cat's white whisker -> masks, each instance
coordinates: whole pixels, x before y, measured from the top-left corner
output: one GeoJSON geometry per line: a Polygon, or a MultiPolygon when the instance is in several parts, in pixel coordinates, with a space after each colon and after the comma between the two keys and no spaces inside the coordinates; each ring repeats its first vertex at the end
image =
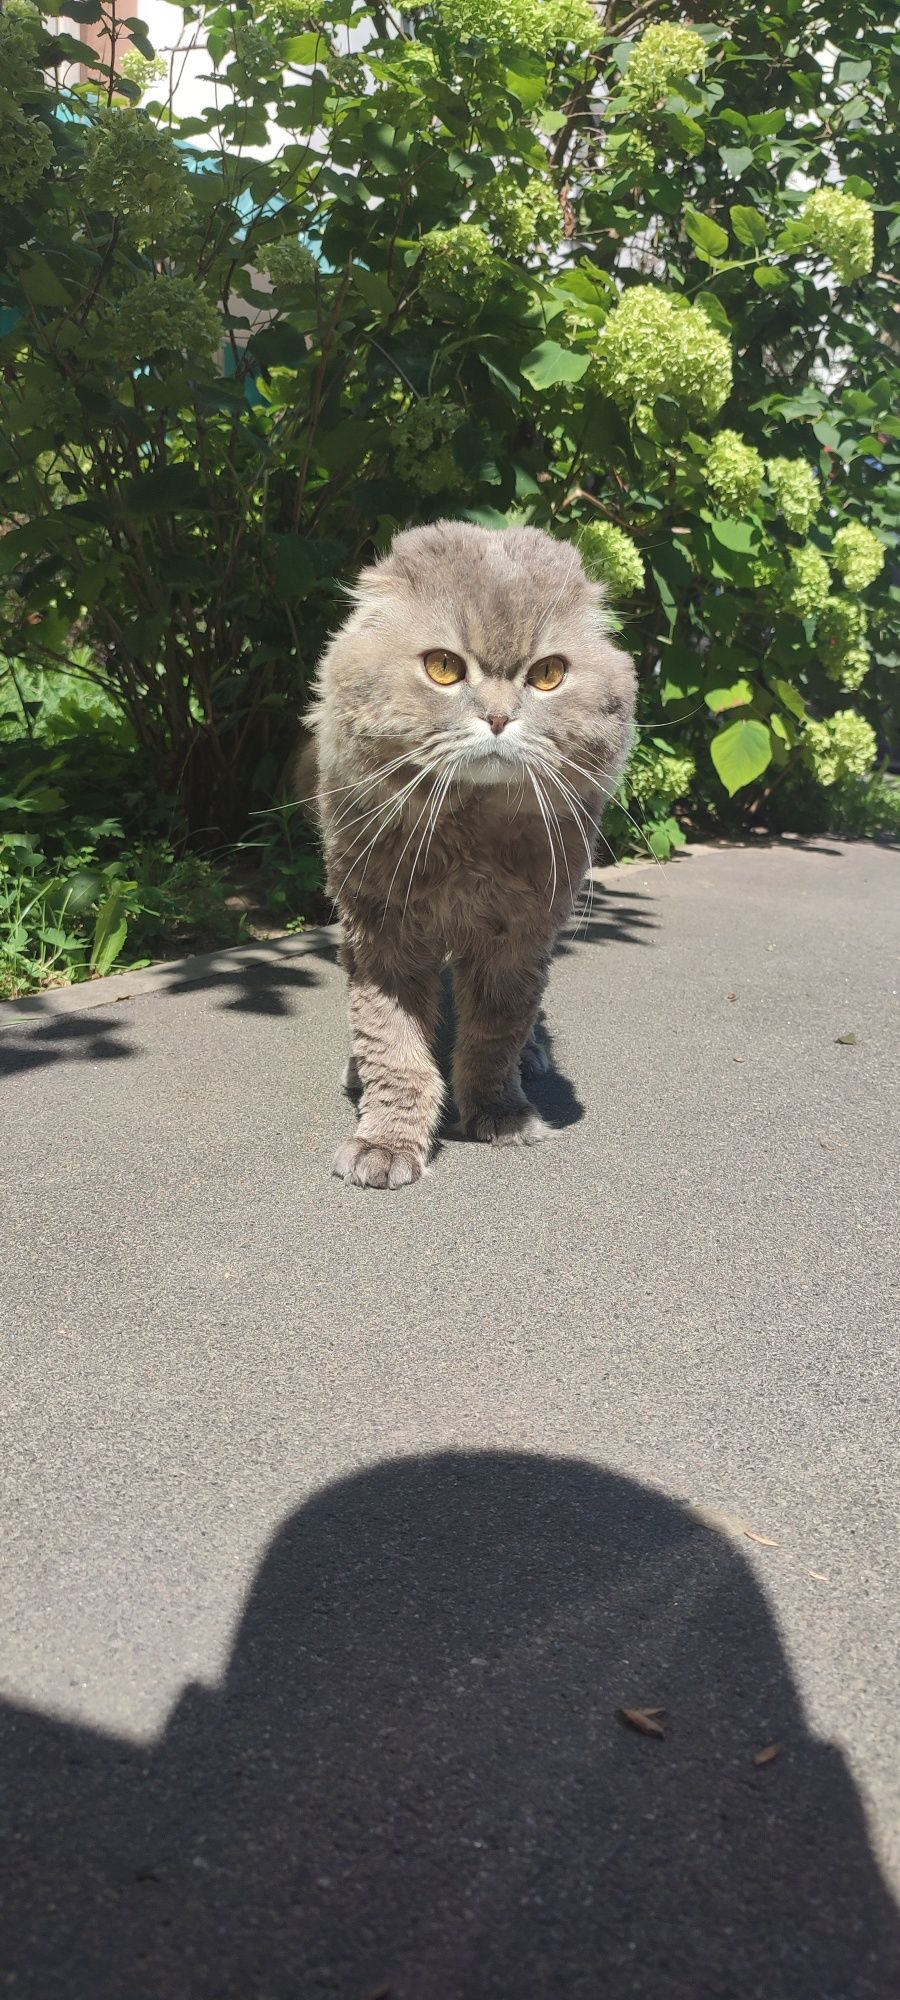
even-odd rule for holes
{"type": "Polygon", "coordinates": [[[387,917],[391,894],[398,871],[421,822],[426,815],[446,770],[445,759],[438,759],[429,768],[436,773],[423,805],[416,818],[398,857],[389,882],[380,928],[383,928],[387,917]]]}
{"type": "MultiPolygon", "coordinates": [[[[336,893],[333,901],[337,904],[344,888],[361,860],[369,856],[396,813],[401,810],[406,801],[424,778],[435,768],[434,762],[424,767],[408,785],[388,803],[375,833],[364,848],[356,854],[336,893]]],[[[364,869],[357,890],[364,879],[366,870],[364,869]]]]}
{"type": "Polygon", "coordinates": [[[438,781],[429,798],[431,810],[411,868],[401,918],[401,927],[405,917],[413,882],[423,844],[427,840],[422,863],[423,873],[427,865],[428,856],[441,811],[455,774],[455,768],[452,764],[438,781]]]}
{"type": "MultiPolygon", "coordinates": [[[[341,790],[351,790],[354,795],[333,819],[323,823],[326,831],[330,834],[354,823],[353,819],[348,820],[346,816],[357,801],[366,792],[389,778],[413,760],[410,752],[406,751],[351,787],[334,788],[341,790]]],[[[438,747],[439,738],[433,737],[424,741],[420,748],[430,757],[438,747]]]]}
{"type": "Polygon", "coordinates": [[[651,859],[662,870],[662,864],[658,856],[654,854],[648,838],[635,819],[629,812],[615,792],[606,787],[598,777],[572,759],[567,757],[554,746],[554,753],[561,763],[572,769],[584,778],[611,802],[617,804],[634,829],[639,838],[645,840],[651,859]]]}
{"type": "Polygon", "coordinates": [[[551,870],[547,879],[548,885],[552,883],[550,894],[550,908],[555,901],[557,886],[557,871],[555,850],[548,818],[545,807],[543,794],[539,782],[530,766],[526,766],[527,774],[532,786],[547,836],[551,859],[551,870]]]}
{"type": "MultiPolygon", "coordinates": [[[[574,908],[575,893],[573,888],[566,847],[565,838],[559,817],[547,791],[542,784],[544,799],[559,837],[560,850],[566,874],[569,891],[570,901],[574,908]]],[[[545,780],[548,775],[538,763],[537,767],[541,772],[541,778],[545,780]]]]}

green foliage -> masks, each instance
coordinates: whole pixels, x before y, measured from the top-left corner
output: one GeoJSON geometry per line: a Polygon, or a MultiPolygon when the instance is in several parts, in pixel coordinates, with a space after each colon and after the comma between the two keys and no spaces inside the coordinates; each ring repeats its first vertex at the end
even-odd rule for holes
{"type": "MultiPolygon", "coordinates": [[[[441,0],[406,13],[338,0],[313,15],[292,0],[170,8],[174,28],[205,36],[210,78],[203,107],[183,119],[165,84],[152,100],[154,52],[139,24],[129,53],[107,0],[97,0],[114,53],[94,58],[38,6],[0,13],[0,650],[50,679],[78,653],[106,716],[129,732],[128,764],[148,796],[170,800],[174,837],[234,841],[275,799],[311,674],[349,576],[407,522],[458,513],[497,526],[528,520],[578,544],[629,604],[623,636],[638,661],[643,725],[665,724],[666,755],[695,767],[688,804],[664,782],[639,803],[656,829],[684,810],[724,826],[849,780],[848,716],[888,749],[900,739],[893,252],[900,232],[892,137],[899,77],[896,37],[873,0],[826,0],[818,12],[737,7],[709,25],[592,7],[587,0],[441,0]]],[[[137,920],[126,896],[107,916],[103,952],[126,916],[130,953],[137,920]]],[[[308,836],[298,822],[287,866],[299,896],[308,836]]],[[[110,721],[98,734],[110,760],[126,756],[110,721]]]]}
{"type": "Polygon", "coordinates": [[[105,697],[79,680],[84,658],[72,662],[76,678],[33,674],[23,667],[0,669],[0,699],[16,694],[16,707],[0,708],[0,745],[5,793],[0,805],[0,998],[16,997],[33,989],[147,963],[150,957],[239,940],[240,921],[226,900],[229,882],[212,862],[195,854],[177,855],[165,831],[172,802],[156,795],[138,773],[134,732],[105,697]]]}

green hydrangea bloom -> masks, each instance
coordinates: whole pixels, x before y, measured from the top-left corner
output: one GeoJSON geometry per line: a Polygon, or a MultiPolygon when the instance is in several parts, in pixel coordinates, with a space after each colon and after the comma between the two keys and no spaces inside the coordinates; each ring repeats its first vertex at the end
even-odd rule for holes
{"type": "Polygon", "coordinates": [[[779,510],[787,525],[798,533],[805,534],[819,510],[821,502],[821,491],[811,467],[804,461],[777,457],[766,464],[767,477],[779,510]]]}
{"type": "Polygon", "coordinates": [[[783,580],[784,574],[783,566],[778,557],[771,550],[766,550],[751,560],[751,572],[754,585],[758,590],[771,590],[779,588],[783,580]]]}
{"type": "Polygon", "coordinates": [[[668,754],[639,743],[625,774],[626,791],[644,806],[652,805],[661,809],[670,807],[675,801],[688,793],[696,774],[695,759],[689,755],[668,754]]]}
{"type": "Polygon", "coordinates": [[[391,422],[391,442],[394,469],[400,478],[423,494],[432,495],[463,490],[465,477],[452,452],[450,439],[462,420],[462,412],[445,406],[438,398],[423,398],[391,422]]]}
{"type": "Polygon", "coordinates": [[[827,562],[818,550],[808,544],[791,551],[791,567],[784,584],[785,601],[790,609],[801,619],[814,616],[822,610],[828,599],[830,588],[830,574],[827,562]]]}
{"type": "Polygon", "coordinates": [[[632,595],[642,590],[645,582],[643,559],[631,538],[623,531],[611,523],[603,521],[587,523],[580,532],[579,547],[585,567],[589,575],[604,582],[612,595],[632,595]]]}
{"type": "Polygon", "coordinates": [[[248,75],[256,78],[269,76],[283,64],[276,42],[265,28],[248,19],[238,19],[232,28],[235,56],[248,75]]]}
{"type": "Polygon", "coordinates": [[[368,90],[369,78],[367,68],[362,58],[351,54],[334,59],[329,66],[329,76],[332,87],[349,96],[364,96],[368,90]]]}
{"type": "Polygon", "coordinates": [[[817,781],[824,787],[829,787],[845,776],[863,777],[872,769],[877,757],[877,739],[871,725],[853,709],[844,709],[824,721],[807,723],[803,737],[803,749],[806,761],[817,781]]]}
{"type": "Polygon", "coordinates": [[[17,95],[41,82],[39,46],[44,24],[36,8],[31,7],[23,8],[9,5],[0,14],[0,82],[9,95],[17,95]]]}
{"type": "Polygon", "coordinates": [[[39,185],[45,172],[55,157],[53,138],[46,126],[37,119],[18,115],[4,122],[0,135],[0,202],[14,204],[28,197],[39,185]]]}
{"type": "Polygon", "coordinates": [[[436,0],[434,11],[449,30],[462,38],[478,37],[496,45],[511,42],[529,50],[542,53],[572,43],[583,49],[593,48],[598,42],[600,32],[597,17],[587,0],[436,0]]]}
{"type": "Polygon", "coordinates": [[[760,493],[764,472],[763,460],[755,447],[749,445],[733,430],[726,429],[719,432],[714,439],[704,465],[705,480],[717,502],[739,517],[752,508],[760,493]]]}
{"type": "Polygon", "coordinates": [[[111,212],[124,220],[131,236],[139,244],[155,242],[170,244],[179,234],[192,213],[185,162],[169,133],[158,128],[147,113],[138,109],[114,109],[104,114],[88,136],[83,195],[88,206],[111,212]]]}
{"type": "Polygon", "coordinates": [[[852,600],[829,595],[819,613],[816,630],[816,644],[818,655],[830,678],[849,688],[858,686],[868,668],[869,652],[864,642],[867,626],[867,616],[863,606],[852,600]],[[849,670],[852,679],[845,678],[849,670]]]}
{"type": "Polygon", "coordinates": [[[479,309],[488,299],[496,281],[497,265],[494,250],[484,230],[476,224],[463,223],[446,230],[434,229],[425,235],[419,269],[419,288],[426,307],[436,313],[455,313],[465,306],[471,311],[479,309]]]}
{"type": "Polygon", "coordinates": [[[871,657],[868,647],[863,645],[849,649],[838,671],[830,675],[845,692],[856,692],[867,675],[871,662],[871,657]]]}
{"type": "Polygon", "coordinates": [[[643,111],[651,110],[693,75],[703,73],[707,59],[707,46],[703,38],[692,29],[676,22],[665,22],[649,26],[637,42],[625,73],[625,81],[634,106],[643,111]]]}
{"type": "Polygon", "coordinates": [[[152,276],[148,274],[139,278],[122,299],[117,309],[109,339],[110,353],[125,367],[151,362],[168,353],[208,357],[222,344],[223,334],[220,316],[215,306],[193,279],[185,277],[152,276]]]}
{"type": "Polygon", "coordinates": [[[815,191],[805,203],[800,215],[809,245],[827,258],[843,283],[849,283],[872,269],[874,258],[874,221],[871,207],[866,201],[830,186],[815,191]]]}
{"type": "Polygon", "coordinates": [[[316,258],[308,247],[295,240],[284,238],[263,248],[258,255],[259,268],[269,277],[274,287],[304,288],[314,284],[318,268],[316,258]]]}
{"type": "Polygon", "coordinates": [[[562,216],[558,198],[553,185],[535,176],[522,185],[509,170],[499,174],[486,190],[483,199],[483,206],[494,227],[502,248],[511,257],[525,256],[539,243],[553,243],[561,236],[562,216]]]}
{"type": "Polygon", "coordinates": [[[148,58],[135,48],[129,48],[123,55],[118,65],[123,76],[138,86],[143,92],[149,89],[153,83],[163,80],[168,74],[168,64],[164,56],[158,55],[148,58]]]}
{"type": "Polygon", "coordinates": [[[278,30],[289,35],[297,35],[309,32],[320,32],[327,38],[326,23],[299,0],[275,0],[275,4],[269,6],[268,13],[278,30]]]}
{"type": "Polygon", "coordinates": [[[732,384],[732,358],[728,342],[712,324],[700,307],[685,303],[655,285],[638,285],[626,291],[600,331],[595,352],[599,383],[619,406],[632,410],[665,394],[692,414],[713,417],[729,395],[732,384]]]}
{"type": "Polygon", "coordinates": [[[863,591],[880,573],[884,566],[885,550],[875,534],[862,523],[854,521],[837,530],[832,547],[832,560],[842,576],[845,588],[854,593],[863,591]]]}

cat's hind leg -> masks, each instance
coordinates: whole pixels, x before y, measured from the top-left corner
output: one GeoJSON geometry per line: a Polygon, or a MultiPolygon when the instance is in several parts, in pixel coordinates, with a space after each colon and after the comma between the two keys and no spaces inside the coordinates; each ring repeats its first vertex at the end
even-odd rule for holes
{"type": "Polygon", "coordinates": [[[520,1074],[523,1082],[536,1079],[545,1076],[551,1067],[548,1043],[545,1029],[540,1021],[536,1021],[529,1032],[519,1059],[520,1074]]]}
{"type": "Polygon", "coordinates": [[[534,1029],[546,977],[546,955],[528,961],[513,952],[499,956],[493,948],[482,958],[473,955],[460,961],[454,969],[457,1028],[453,1073],[454,1091],[462,1131],[475,1138],[499,1145],[531,1145],[550,1137],[552,1132],[524,1093],[521,1075],[544,1073],[532,1064],[544,1053],[534,1029]]]}

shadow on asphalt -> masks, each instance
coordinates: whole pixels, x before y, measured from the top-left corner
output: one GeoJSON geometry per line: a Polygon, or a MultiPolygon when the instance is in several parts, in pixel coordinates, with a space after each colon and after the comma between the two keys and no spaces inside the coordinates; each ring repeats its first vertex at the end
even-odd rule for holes
{"type": "MultiPolygon", "coordinates": [[[[227,955],[201,972],[198,961],[188,961],[153,997],[210,994],[223,1010],[282,1018],[294,1013],[297,995],[321,983],[317,966],[335,966],[339,957],[339,936],[325,932],[305,937],[299,950],[292,942],[281,958],[256,958],[250,945],[242,956],[227,955]]],[[[142,1049],[127,1036],[133,1019],[126,1013],[117,1019],[95,1007],[89,1012],[41,1016],[23,1011],[21,1031],[17,1025],[0,1033],[0,1079],[66,1060],[106,1061],[138,1056],[142,1049]]],[[[560,934],[555,955],[564,957],[578,942],[648,944],[656,922],[645,899],[596,890],[592,911],[583,897],[569,926],[560,934]]],[[[560,1126],[574,1122],[582,1111],[568,1081],[555,1073],[539,1081],[530,1093],[549,1122],[560,1126]]],[[[278,952],[279,940],[271,940],[266,950],[278,952]]]]}
{"type": "Polygon", "coordinates": [[[897,1914],[875,1863],[859,1798],[840,1751],[811,1734],[771,1612],[741,1549],[670,1500],[579,1461],[484,1453],[386,1463],[316,1494],[276,1534],[249,1595],[221,1687],[188,1687],[160,1740],[146,1749],[8,1705],[1,1714],[8,1828],[5,1975],[15,2000],[375,2000],[700,2000],[894,2000],[900,1986],[897,1914]],[[618,1717],[621,1707],[665,1709],[663,1739],[639,1735],[618,1717]],[[754,1754],[776,1741],[778,1757],[757,1768],[754,1754]]]}

